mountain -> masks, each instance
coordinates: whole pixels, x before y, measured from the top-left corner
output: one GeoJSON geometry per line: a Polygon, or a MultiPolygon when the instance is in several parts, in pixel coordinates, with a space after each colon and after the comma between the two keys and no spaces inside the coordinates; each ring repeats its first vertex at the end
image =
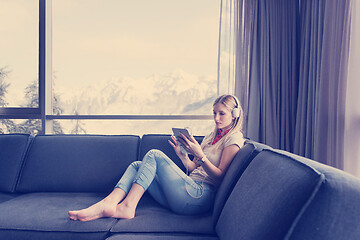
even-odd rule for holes
{"type": "Polygon", "coordinates": [[[80,89],[72,89],[60,94],[60,100],[64,110],[63,114],[93,114],[207,114],[211,113],[212,102],[216,96],[217,81],[215,76],[195,76],[187,73],[181,70],[162,75],[154,74],[148,77],[136,79],[128,77],[121,77],[108,80],[104,80],[80,89]]]}

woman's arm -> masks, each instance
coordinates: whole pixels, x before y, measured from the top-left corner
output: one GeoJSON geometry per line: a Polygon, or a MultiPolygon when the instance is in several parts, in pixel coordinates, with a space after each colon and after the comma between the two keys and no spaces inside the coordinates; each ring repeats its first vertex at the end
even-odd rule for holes
{"type": "Polygon", "coordinates": [[[231,162],[239,150],[240,149],[238,145],[231,145],[223,149],[223,151],[221,157],[219,166],[217,167],[210,162],[205,155],[202,159],[205,162],[201,164],[201,165],[206,172],[211,178],[216,179],[222,179],[228,168],[231,162]]]}
{"type": "MultiPolygon", "coordinates": [[[[226,147],[222,152],[222,153],[219,166],[217,167],[210,162],[207,158],[202,149],[200,145],[195,139],[194,137],[191,137],[191,139],[187,139],[184,135],[182,140],[180,137],[179,140],[183,147],[189,152],[196,157],[194,158],[196,159],[200,159],[204,162],[201,165],[209,176],[214,179],[221,179],[225,173],[230,164],[232,160],[240,149],[238,145],[231,145],[226,147]]],[[[194,162],[193,162],[196,166],[195,168],[199,165],[194,162]]]]}
{"type": "Polygon", "coordinates": [[[182,162],[184,166],[188,169],[189,172],[192,172],[195,168],[196,170],[197,166],[195,162],[191,161],[187,154],[182,153],[179,145],[175,137],[173,136],[171,136],[171,139],[172,141],[169,140],[170,145],[174,148],[175,152],[182,162]]]}

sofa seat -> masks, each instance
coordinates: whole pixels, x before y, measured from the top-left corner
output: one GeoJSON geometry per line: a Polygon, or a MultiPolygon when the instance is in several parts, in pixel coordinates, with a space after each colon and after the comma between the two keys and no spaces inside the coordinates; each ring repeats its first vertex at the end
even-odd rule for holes
{"type": "Polygon", "coordinates": [[[122,233],[169,233],[202,234],[215,236],[213,225],[212,213],[196,216],[179,215],[163,207],[159,204],[149,195],[145,194],[139,203],[136,213],[136,217],[128,220],[121,219],[115,224],[111,230],[111,234],[122,233]]]}
{"type": "Polygon", "coordinates": [[[67,213],[70,210],[72,210],[84,208],[102,199],[105,195],[96,193],[28,193],[0,204],[0,232],[3,239],[105,239],[111,227],[115,224],[117,220],[112,218],[105,218],[94,221],[84,222],[70,220],[67,213]]]}

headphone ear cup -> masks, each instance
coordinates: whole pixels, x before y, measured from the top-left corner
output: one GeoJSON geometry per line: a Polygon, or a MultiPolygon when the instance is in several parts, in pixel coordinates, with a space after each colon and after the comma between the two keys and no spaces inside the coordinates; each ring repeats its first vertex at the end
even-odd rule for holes
{"type": "Polygon", "coordinates": [[[241,113],[241,111],[239,107],[238,106],[239,106],[239,102],[238,98],[234,95],[231,96],[234,98],[236,105],[236,106],[233,110],[232,112],[232,116],[235,118],[239,118],[241,113]]]}
{"type": "Polygon", "coordinates": [[[232,112],[232,116],[235,118],[241,117],[240,116],[240,109],[238,108],[234,108],[232,112]]]}

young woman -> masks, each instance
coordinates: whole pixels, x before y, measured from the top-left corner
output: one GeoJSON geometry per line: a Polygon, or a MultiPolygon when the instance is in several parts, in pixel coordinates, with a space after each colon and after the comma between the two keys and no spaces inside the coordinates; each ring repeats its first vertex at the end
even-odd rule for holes
{"type": "Polygon", "coordinates": [[[85,209],[76,211],[69,211],[69,216],[71,220],[89,221],[104,217],[123,218],[127,219],[134,218],[137,205],[146,190],[154,199],[164,206],[179,214],[200,214],[209,211],[212,207],[214,201],[216,190],[232,160],[244,143],[244,139],[241,132],[242,118],[242,109],[236,97],[231,95],[222,95],[215,100],[213,107],[215,130],[204,138],[201,145],[192,136],[189,140],[183,135],[177,139],[173,135],[169,142],[190,174],[189,176],[185,173],[163,153],[158,150],[150,150],[144,157],[142,161],[135,161],[129,166],[112,192],[105,198],[99,202],[85,209]],[[194,156],[192,160],[180,150],[180,145],[189,153],[194,156]]]}

